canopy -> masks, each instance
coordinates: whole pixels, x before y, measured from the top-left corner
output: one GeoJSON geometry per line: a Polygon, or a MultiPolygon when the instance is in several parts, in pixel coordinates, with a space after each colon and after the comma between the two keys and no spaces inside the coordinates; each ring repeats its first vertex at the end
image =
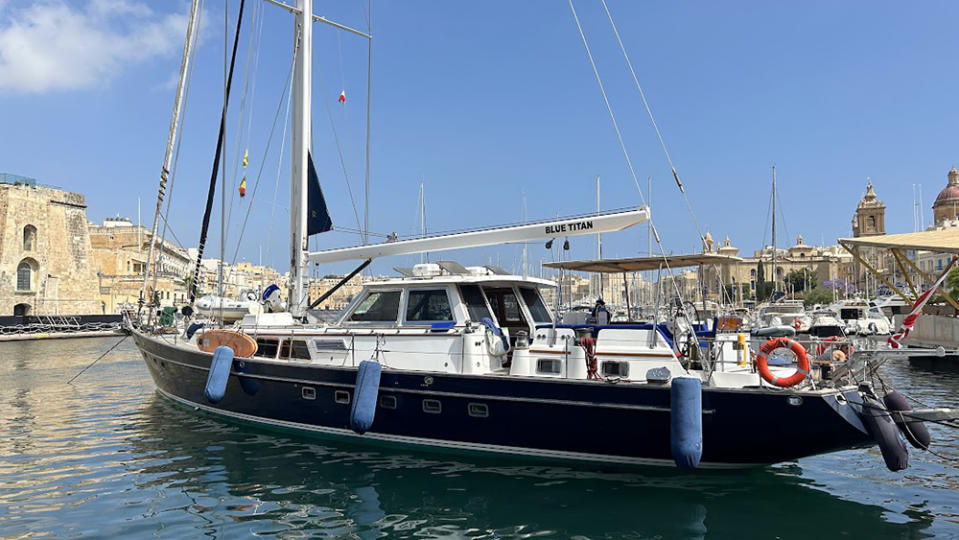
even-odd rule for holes
{"type": "Polygon", "coordinates": [[[714,265],[741,262],[743,258],[712,253],[690,254],[649,257],[593,260],[573,261],[544,263],[544,266],[552,268],[562,268],[567,270],[588,272],[607,273],[618,273],[635,271],[656,270],[662,267],[677,268],[704,265],[714,265]]]}
{"type": "Polygon", "coordinates": [[[920,250],[945,253],[959,254],[959,227],[952,227],[944,229],[920,232],[839,239],[840,244],[849,249],[861,246],[884,248],[888,249],[895,248],[902,250],[920,250]]]}

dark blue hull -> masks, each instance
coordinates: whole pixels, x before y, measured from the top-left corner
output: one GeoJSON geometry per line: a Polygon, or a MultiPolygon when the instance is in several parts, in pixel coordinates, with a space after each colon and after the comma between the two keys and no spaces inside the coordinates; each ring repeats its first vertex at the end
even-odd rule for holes
{"type": "MultiPolygon", "coordinates": [[[[211,405],[203,395],[212,355],[181,348],[135,333],[136,342],[160,391],[175,400],[230,417],[282,427],[380,441],[577,460],[629,464],[674,465],[670,449],[670,393],[668,387],[643,384],[611,384],[595,382],[383,370],[373,427],[361,437],[347,427],[357,369],[235,359],[223,401],[211,405]]],[[[703,467],[739,467],[776,463],[812,455],[873,444],[855,409],[839,392],[790,392],[754,389],[738,390],[703,388],[703,467]]],[[[860,402],[860,397],[850,395],[851,401],[860,402]]]]}

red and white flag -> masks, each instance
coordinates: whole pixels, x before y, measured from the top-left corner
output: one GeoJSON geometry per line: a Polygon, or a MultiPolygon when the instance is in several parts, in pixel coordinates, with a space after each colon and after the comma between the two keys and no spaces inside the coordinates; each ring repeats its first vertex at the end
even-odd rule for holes
{"type": "Polygon", "coordinates": [[[344,89],[341,93],[338,98],[338,102],[343,103],[345,103],[346,99],[345,95],[345,91],[344,89]]]}
{"type": "Polygon", "coordinates": [[[887,341],[891,348],[897,349],[901,346],[900,342],[908,336],[921,312],[922,309],[932,295],[942,284],[957,259],[952,258],[933,286],[918,297],[915,302],[909,314],[905,317],[899,330],[894,334],[889,337],[887,341]]]}

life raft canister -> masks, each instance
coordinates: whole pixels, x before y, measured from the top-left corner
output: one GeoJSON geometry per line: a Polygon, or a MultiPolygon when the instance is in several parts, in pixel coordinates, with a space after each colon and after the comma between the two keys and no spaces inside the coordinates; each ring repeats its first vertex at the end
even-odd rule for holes
{"type": "Polygon", "coordinates": [[[766,341],[762,346],[756,360],[756,365],[762,378],[769,383],[784,388],[793,386],[804,380],[809,373],[810,365],[808,354],[804,347],[798,342],[785,337],[778,337],[766,341]],[[784,378],[778,378],[772,374],[768,366],[768,355],[778,348],[788,348],[797,356],[798,364],[797,371],[791,376],[784,378]]]}

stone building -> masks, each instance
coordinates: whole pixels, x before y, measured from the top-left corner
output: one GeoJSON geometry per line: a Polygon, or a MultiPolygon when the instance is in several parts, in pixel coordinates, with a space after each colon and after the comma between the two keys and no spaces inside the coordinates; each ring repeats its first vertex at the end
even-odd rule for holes
{"type": "MultiPolygon", "coordinates": [[[[327,299],[323,303],[319,305],[317,309],[339,310],[345,308],[359,293],[362,289],[363,281],[362,275],[358,274],[352,278],[336,291],[327,299]]],[[[325,293],[342,280],[346,276],[328,275],[321,278],[311,278],[309,284],[309,297],[311,301],[315,300],[325,293]]]]}
{"type": "Polygon", "coordinates": [[[91,262],[91,245],[86,226],[86,207],[84,195],[37,185],[35,179],[0,173],[0,315],[42,315],[94,314],[102,312],[91,262]]]}
{"type": "MultiPolygon", "coordinates": [[[[137,305],[140,297],[151,239],[151,231],[143,227],[134,225],[128,218],[107,218],[101,225],[89,224],[88,227],[99,297],[106,313],[117,313],[123,304],[137,305]]],[[[162,306],[174,306],[182,304],[186,300],[187,294],[184,280],[189,273],[190,261],[187,251],[169,241],[161,243],[156,241],[154,257],[158,273],[156,289],[162,306]]]]}
{"type": "MultiPolygon", "coordinates": [[[[794,245],[786,249],[776,249],[776,265],[773,269],[773,246],[767,246],[760,250],[756,250],[751,257],[743,257],[723,264],[704,266],[703,271],[703,287],[708,299],[719,301],[723,295],[727,296],[724,301],[737,303],[755,295],[757,288],[759,263],[762,262],[765,282],[777,282],[777,290],[787,291],[785,279],[792,271],[806,272],[809,278],[808,283],[820,286],[827,281],[840,279],[849,280],[852,275],[852,257],[839,246],[814,246],[805,244],[802,235],[798,235],[794,245]]],[[[705,253],[712,253],[739,258],[739,249],[732,246],[728,235],[721,246],[715,248],[708,237],[705,253]]]]}
{"type": "MultiPolygon", "coordinates": [[[[885,204],[876,196],[871,180],[867,180],[866,192],[858,204],[852,222],[853,237],[863,237],[885,235],[885,204]]],[[[867,247],[859,249],[858,253],[871,267],[884,274],[889,273],[891,267],[889,257],[885,251],[867,247]]],[[[858,261],[854,260],[853,265],[854,282],[860,291],[874,288],[866,281],[871,279],[871,275],[865,267],[858,261]]]]}

